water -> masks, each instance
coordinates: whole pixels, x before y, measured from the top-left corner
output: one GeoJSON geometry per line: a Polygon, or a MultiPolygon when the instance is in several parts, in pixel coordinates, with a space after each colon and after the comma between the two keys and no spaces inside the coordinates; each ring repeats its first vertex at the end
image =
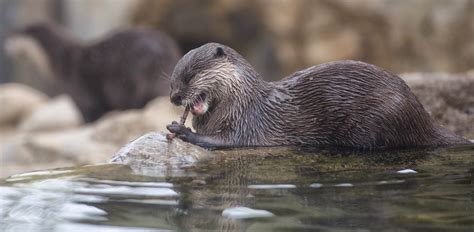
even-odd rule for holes
{"type": "Polygon", "coordinates": [[[119,164],[107,164],[27,173],[13,176],[0,182],[0,231],[196,231],[449,231],[474,231],[474,180],[472,176],[474,167],[474,145],[455,148],[419,151],[406,151],[364,154],[300,148],[269,148],[214,151],[215,157],[178,171],[170,169],[165,171],[145,165],[126,166],[119,164]]]}

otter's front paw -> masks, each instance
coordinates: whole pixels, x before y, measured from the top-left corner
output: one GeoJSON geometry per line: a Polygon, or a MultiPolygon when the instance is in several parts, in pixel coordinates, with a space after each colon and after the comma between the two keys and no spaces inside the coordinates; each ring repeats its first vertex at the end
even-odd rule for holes
{"type": "Polygon", "coordinates": [[[192,142],[192,138],[194,137],[194,133],[192,132],[190,128],[186,127],[185,126],[180,124],[175,121],[173,121],[172,124],[167,125],[167,128],[170,132],[175,134],[175,136],[187,142],[192,142]]]}

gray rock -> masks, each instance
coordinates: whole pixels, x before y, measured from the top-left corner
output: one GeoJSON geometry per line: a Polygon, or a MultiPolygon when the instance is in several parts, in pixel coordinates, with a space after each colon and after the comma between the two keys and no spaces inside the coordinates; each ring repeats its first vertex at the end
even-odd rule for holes
{"type": "Polygon", "coordinates": [[[91,135],[95,141],[106,144],[111,144],[119,148],[128,142],[150,131],[156,130],[156,128],[145,120],[140,110],[128,110],[120,112],[113,112],[106,115],[94,124],[94,129],[91,135]]]}
{"type": "Polygon", "coordinates": [[[50,169],[50,168],[71,166],[105,162],[117,148],[108,144],[99,143],[93,140],[90,135],[93,128],[86,127],[84,128],[61,131],[34,133],[17,133],[8,138],[0,149],[0,162],[2,165],[0,172],[0,176],[7,176],[15,173],[41,169],[50,169]]]}
{"type": "Polygon", "coordinates": [[[166,140],[166,133],[151,132],[140,137],[129,143],[118,151],[113,157],[110,162],[114,163],[127,164],[135,171],[150,176],[162,176],[167,174],[168,171],[174,175],[184,174],[184,168],[191,166],[199,161],[212,157],[211,152],[201,147],[184,142],[181,140],[176,138],[170,141],[166,140]]]}
{"type": "MultiPolygon", "coordinates": [[[[170,122],[174,121],[178,121],[182,115],[185,107],[178,107],[174,105],[170,102],[170,98],[167,96],[162,97],[157,97],[152,101],[148,103],[144,111],[143,110],[144,119],[154,125],[154,127],[158,130],[167,132],[166,125],[170,124],[170,122]]],[[[190,116],[186,122],[186,126],[191,127],[191,123],[192,121],[190,116]]]]}
{"type": "Polygon", "coordinates": [[[0,113],[0,125],[14,124],[20,121],[38,107],[45,103],[48,98],[46,95],[32,88],[25,85],[14,83],[0,85],[0,104],[1,108],[0,113]]]}
{"type": "Polygon", "coordinates": [[[52,99],[44,105],[39,107],[24,119],[20,124],[19,129],[23,131],[40,131],[61,130],[77,127],[83,123],[82,117],[77,107],[69,96],[65,95],[61,95],[52,99]]]}
{"type": "Polygon", "coordinates": [[[169,97],[158,97],[147,104],[145,108],[141,110],[129,110],[118,112],[114,112],[107,114],[94,124],[94,130],[92,135],[93,139],[102,143],[111,144],[115,146],[120,147],[132,140],[142,135],[151,131],[166,131],[166,125],[175,120],[179,119],[184,109],[172,105],[169,100],[169,97]]]}

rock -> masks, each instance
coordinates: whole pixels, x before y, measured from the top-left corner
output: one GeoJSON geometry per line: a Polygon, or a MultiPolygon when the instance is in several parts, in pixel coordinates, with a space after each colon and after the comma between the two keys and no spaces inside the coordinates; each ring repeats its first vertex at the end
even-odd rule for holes
{"type": "Polygon", "coordinates": [[[157,176],[163,176],[168,172],[174,172],[174,175],[179,175],[180,171],[185,171],[180,169],[194,164],[198,161],[206,159],[212,156],[211,152],[203,148],[183,141],[179,139],[175,139],[168,141],[165,133],[151,132],[140,137],[129,143],[118,151],[111,160],[112,163],[128,164],[135,171],[146,175],[157,176]]]}
{"type": "MultiPolygon", "coordinates": [[[[10,126],[1,126],[0,129],[0,152],[4,146],[4,145],[8,143],[11,137],[15,136],[18,133],[16,127],[10,126]]],[[[0,169],[3,168],[2,163],[0,162],[0,169]]],[[[0,159],[1,161],[1,156],[0,155],[0,159]]]]}
{"type": "Polygon", "coordinates": [[[157,129],[144,120],[140,110],[127,110],[120,112],[113,112],[108,114],[103,117],[95,124],[94,129],[92,133],[92,137],[97,141],[102,143],[111,144],[117,146],[125,144],[130,141],[147,132],[157,129]]]}
{"type": "Polygon", "coordinates": [[[468,73],[464,74],[421,73],[406,73],[400,75],[407,83],[428,112],[442,125],[448,129],[467,138],[474,139],[474,75],[468,73]]]}
{"type": "Polygon", "coordinates": [[[73,108],[68,97],[59,97],[39,108],[20,124],[21,131],[11,126],[0,128],[0,159],[2,166],[0,176],[5,176],[15,173],[38,169],[106,162],[114,152],[118,151],[123,145],[146,133],[159,130],[166,131],[165,126],[174,120],[178,120],[182,112],[181,108],[170,105],[168,97],[158,98],[148,104],[145,109],[114,112],[106,115],[96,123],[77,127],[78,123],[77,119],[78,115],[77,110],[73,108]]]}
{"type": "Polygon", "coordinates": [[[144,110],[130,110],[119,112],[113,112],[106,115],[95,124],[95,129],[92,136],[97,141],[104,143],[112,144],[119,147],[136,138],[150,131],[166,131],[166,125],[173,121],[179,120],[182,113],[178,107],[173,106],[170,102],[168,97],[159,97],[148,103],[144,110]]]}
{"type": "Polygon", "coordinates": [[[30,138],[28,142],[28,146],[37,156],[40,155],[56,156],[60,159],[65,159],[73,161],[75,165],[80,164],[101,163],[108,159],[113,152],[116,151],[116,147],[101,143],[94,140],[91,135],[93,128],[86,127],[83,128],[52,133],[42,133],[30,138]],[[39,152],[44,151],[44,154],[39,152]]]}
{"type": "Polygon", "coordinates": [[[105,162],[117,149],[116,147],[106,144],[99,143],[93,140],[91,136],[93,128],[89,127],[84,128],[61,131],[34,133],[18,133],[8,139],[0,150],[0,161],[2,164],[2,169],[1,176],[11,175],[10,174],[32,170],[69,166],[80,165],[105,162]]]}
{"type": "MultiPolygon", "coordinates": [[[[184,107],[178,107],[173,105],[170,101],[169,97],[159,97],[148,103],[143,113],[145,120],[151,123],[160,131],[166,131],[167,133],[166,125],[170,124],[173,121],[179,121],[184,111],[184,107]]],[[[192,117],[188,115],[185,125],[192,128],[192,117]]]]}
{"type": "Polygon", "coordinates": [[[67,129],[77,127],[83,123],[82,117],[78,109],[70,97],[66,95],[61,95],[54,98],[50,101],[41,107],[39,107],[23,120],[19,125],[19,129],[25,131],[41,131],[56,130],[67,129]]]}
{"type": "Polygon", "coordinates": [[[38,107],[44,104],[48,98],[46,95],[32,88],[25,85],[14,83],[0,85],[0,104],[1,108],[0,113],[0,125],[15,124],[22,120],[26,116],[38,107]]]}
{"type": "Polygon", "coordinates": [[[72,29],[75,34],[83,39],[94,39],[106,35],[112,31],[123,27],[128,24],[131,12],[135,9],[138,2],[141,1],[131,0],[109,1],[83,0],[81,1],[66,0],[61,3],[61,7],[64,9],[63,16],[64,23],[70,28],[72,29]],[[103,12],[107,12],[107,17],[104,17],[103,12]]]}

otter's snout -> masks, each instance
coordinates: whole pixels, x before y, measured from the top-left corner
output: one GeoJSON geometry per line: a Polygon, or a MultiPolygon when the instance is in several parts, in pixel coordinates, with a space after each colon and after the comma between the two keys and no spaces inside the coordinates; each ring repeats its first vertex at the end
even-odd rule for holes
{"type": "Polygon", "coordinates": [[[178,106],[180,106],[182,103],[182,98],[179,94],[175,93],[172,93],[170,97],[172,103],[178,106]]]}

